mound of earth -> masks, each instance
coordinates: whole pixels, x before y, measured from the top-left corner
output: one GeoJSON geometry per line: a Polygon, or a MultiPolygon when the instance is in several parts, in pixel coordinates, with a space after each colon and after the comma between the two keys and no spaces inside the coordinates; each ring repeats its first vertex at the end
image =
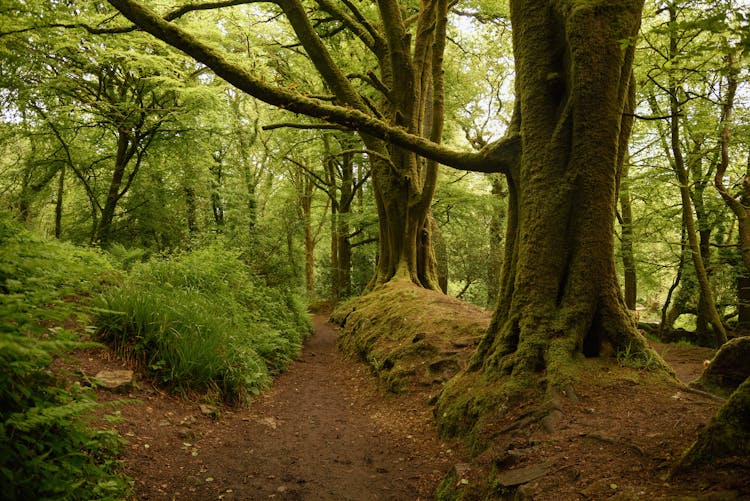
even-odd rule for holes
{"type": "Polygon", "coordinates": [[[476,306],[437,292],[416,287],[406,282],[391,282],[368,294],[354,299],[336,309],[331,317],[333,322],[342,327],[339,339],[339,347],[346,353],[355,355],[367,363],[389,391],[400,392],[415,386],[429,387],[443,384],[465,366],[489,323],[490,313],[476,306]]]}

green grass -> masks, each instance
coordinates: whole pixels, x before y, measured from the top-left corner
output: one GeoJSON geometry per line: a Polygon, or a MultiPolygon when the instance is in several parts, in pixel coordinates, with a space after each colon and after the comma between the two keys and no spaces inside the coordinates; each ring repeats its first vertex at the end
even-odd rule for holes
{"type": "Polygon", "coordinates": [[[629,343],[626,348],[616,353],[616,359],[621,366],[636,369],[643,369],[648,370],[657,369],[659,366],[659,360],[653,351],[649,350],[643,351],[633,349],[629,343]]]}
{"type": "Polygon", "coordinates": [[[110,344],[124,356],[135,360],[160,382],[180,392],[195,390],[216,394],[220,399],[232,403],[242,402],[250,395],[257,394],[269,384],[271,375],[283,370],[300,351],[303,340],[310,332],[310,325],[303,302],[292,292],[278,287],[270,287],[251,273],[250,267],[239,258],[239,253],[217,245],[203,249],[135,265],[129,277],[121,287],[112,289],[101,297],[97,318],[100,338],[110,344]]]}

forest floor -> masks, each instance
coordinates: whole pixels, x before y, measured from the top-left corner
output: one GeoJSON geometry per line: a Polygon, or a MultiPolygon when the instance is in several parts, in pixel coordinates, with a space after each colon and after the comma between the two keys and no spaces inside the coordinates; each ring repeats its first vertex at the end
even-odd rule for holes
{"type": "MultiPolygon", "coordinates": [[[[142,378],[127,394],[115,394],[97,388],[100,400],[129,399],[133,402],[116,406],[123,420],[114,426],[127,441],[123,455],[127,472],[135,481],[134,490],[137,500],[404,500],[433,499],[438,484],[449,472],[458,473],[458,483],[472,484],[481,469],[460,444],[438,438],[429,401],[434,387],[411,388],[399,396],[383,392],[365,364],[345,358],[337,348],[337,332],[319,315],[314,316],[315,330],[297,361],[273,382],[273,387],[243,408],[214,407],[201,409],[202,400],[169,395],[142,378]]],[[[655,499],[689,495],[701,499],[750,499],[750,475],[736,475],[736,470],[711,469],[674,482],[663,480],[669,464],[692,440],[721,403],[694,393],[651,388],[646,379],[633,376],[632,380],[613,379],[610,383],[593,382],[590,386],[577,388],[578,400],[567,411],[558,431],[546,437],[541,430],[530,430],[513,468],[520,473],[529,499],[655,499]]],[[[656,349],[671,364],[682,381],[689,381],[701,374],[704,359],[711,358],[713,351],[695,347],[655,344],[656,349]]],[[[98,370],[128,368],[128,364],[111,355],[107,350],[93,349],[77,353],[66,364],[72,373],[94,376],[98,370]]]]}

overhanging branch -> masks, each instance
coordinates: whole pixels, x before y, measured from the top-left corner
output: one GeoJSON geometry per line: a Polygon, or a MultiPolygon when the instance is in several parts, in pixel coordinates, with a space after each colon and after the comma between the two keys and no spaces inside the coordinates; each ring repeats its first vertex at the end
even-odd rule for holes
{"type": "Polygon", "coordinates": [[[336,124],[324,123],[317,124],[286,122],[279,122],[281,123],[270,124],[262,126],[261,129],[267,131],[282,128],[306,129],[325,130],[334,130],[349,131],[353,129],[336,124]]]}
{"type": "Polygon", "coordinates": [[[359,110],[332,105],[291,91],[287,89],[270,85],[244,68],[230,62],[216,49],[202,42],[191,34],[161,17],[153,11],[134,0],[108,0],[108,2],[132,22],[155,37],[180,50],[212,69],[217,75],[244,92],[270,105],[337,124],[383,140],[453,168],[481,172],[506,172],[509,166],[508,161],[515,161],[520,151],[520,136],[514,135],[499,141],[476,153],[450,149],[408,132],[402,128],[394,127],[359,110]]]}

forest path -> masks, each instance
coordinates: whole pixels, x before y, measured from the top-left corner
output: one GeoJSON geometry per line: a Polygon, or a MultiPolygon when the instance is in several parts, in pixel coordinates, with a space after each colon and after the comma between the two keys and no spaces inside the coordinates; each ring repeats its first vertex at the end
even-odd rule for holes
{"type": "Polygon", "coordinates": [[[124,457],[128,473],[136,480],[135,492],[138,499],[345,500],[404,500],[431,499],[438,482],[459,459],[456,452],[437,438],[426,394],[387,395],[380,391],[365,365],[344,358],[337,348],[336,331],[319,315],[314,318],[315,332],[307,342],[299,360],[275,380],[272,388],[243,409],[222,409],[216,419],[202,414],[198,403],[167,395],[147,385],[131,394],[142,402],[119,407],[124,421],[116,427],[128,441],[124,457]]]}

